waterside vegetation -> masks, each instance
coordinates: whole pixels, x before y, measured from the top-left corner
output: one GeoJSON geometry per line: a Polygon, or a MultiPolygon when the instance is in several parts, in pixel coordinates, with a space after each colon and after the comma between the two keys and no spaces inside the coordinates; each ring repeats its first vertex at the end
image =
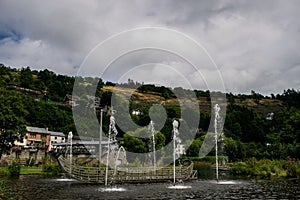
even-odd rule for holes
{"type": "Polygon", "coordinates": [[[300,177],[300,163],[298,162],[293,161],[289,160],[274,160],[264,159],[258,160],[254,158],[250,158],[252,159],[249,159],[244,162],[238,162],[233,164],[230,168],[230,173],[234,175],[240,175],[244,176],[260,178],[281,177],[300,177]]]}

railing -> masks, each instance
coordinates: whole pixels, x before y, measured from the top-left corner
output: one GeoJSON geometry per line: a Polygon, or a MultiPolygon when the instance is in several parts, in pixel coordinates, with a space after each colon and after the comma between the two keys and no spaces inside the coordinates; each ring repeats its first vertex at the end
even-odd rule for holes
{"type": "MultiPolygon", "coordinates": [[[[135,182],[160,182],[169,180],[173,180],[173,167],[167,167],[161,168],[157,170],[153,170],[153,168],[136,168],[128,167],[121,170],[113,171],[115,170],[108,170],[108,183],[135,182]]],[[[104,169],[101,170],[97,167],[85,167],[74,164],[70,164],[68,160],[62,156],[59,156],[58,160],[62,168],[66,172],[73,178],[80,181],[90,183],[104,183],[105,173],[104,169]]],[[[197,179],[197,171],[193,169],[193,162],[189,166],[177,167],[175,169],[175,175],[177,179],[184,180],[197,179]]]]}

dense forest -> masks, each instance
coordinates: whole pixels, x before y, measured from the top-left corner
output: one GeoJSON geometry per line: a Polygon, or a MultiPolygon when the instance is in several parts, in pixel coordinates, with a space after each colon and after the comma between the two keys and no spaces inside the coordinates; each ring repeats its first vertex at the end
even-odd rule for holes
{"type": "MultiPolygon", "coordinates": [[[[237,161],[253,157],[260,159],[286,159],[291,158],[300,159],[300,91],[293,89],[287,89],[281,94],[270,94],[270,96],[264,96],[254,91],[250,91],[250,95],[226,93],[227,101],[227,111],[223,133],[224,145],[221,153],[229,157],[229,161],[237,161]]],[[[70,131],[76,132],[72,111],[72,106],[68,100],[72,94],[75,77],[60,75],[46,69],[41,71],[33,70],[29,67],[18,69],[5,66],[0,63],[0,154],[4,153],[12,147],[12,141],[21,140],[25,133],[25,126],[46,127],[53,131],[60,131],[66,134],[70,131]]],[[[131,99],[130,110],[139,109],[143,115],[132,115],[132,120],[142,126],[146,126],[150,122],[149,110],[155,102],[150,97],[155,97],[161,101],[170,102],[163,105],[166,111],[167,119],[163,127],[156,135],[157,149],[172,141],[172,118],[180,118],[180,108],[172,89],[163,86],[147,85],[135,82],[129,79],[127,83],[118,85],[130,89],[138,88],[131,99]]],[[[190,157],[197,156],[209,126],[211,114],[209,91],[198,91],[194,91],[200,103],[200,120],[197,133],[186,153],[190,157]]],[[[124,146],[128,151],[137,152],[150,152],[149,141],[133,136],[146,130],[142,129],[136,130],[132,133],[124,132],[118,127],[119,137],[123,138],[124,146]]],[[[100,80],[97,84],[96,96],[100,98],[99,105],[110,105],[111,101],[112,89],[117,84],[100,80]]],[[[104,114],[104,132],[108,130],[109,116],[104,114]]],[[[179,91],[188,92],[182,88],[173,88],[179,91]]],[[[79,77],[84,84],[85,79],[93,79],[79,77]]],[[[96,108],[96,113],[99,119],[99,113],[96,108]]]]}

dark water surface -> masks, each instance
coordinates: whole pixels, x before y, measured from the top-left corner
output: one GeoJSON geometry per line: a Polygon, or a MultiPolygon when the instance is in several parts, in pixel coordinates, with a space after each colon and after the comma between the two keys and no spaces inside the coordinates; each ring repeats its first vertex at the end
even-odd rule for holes
{"type": "Polygon", "coordinates": [[[171,183],[123,185],[116,187],[109,188],[110,191],[105,190],[104,186],[84,184],[71,179],[57,178],[47,178],[39,176],[22,176],[18,179],[0,179],[0,199],[86,199],[300,199],[300,179],[282,179],[260,180],[243,180],[221,181],[218,185],[215,181],[209,180],[200,180],[184,183],[183,186],[189,186],[184,189],[170,189],[171,183]]]}

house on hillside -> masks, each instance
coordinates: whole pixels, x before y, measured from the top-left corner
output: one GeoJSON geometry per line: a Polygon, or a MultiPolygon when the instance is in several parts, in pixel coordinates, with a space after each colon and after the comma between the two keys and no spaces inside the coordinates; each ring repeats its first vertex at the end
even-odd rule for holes
{"type": "Polygon", "coordinates": [[[136,115],[139,116],[143,114],[142,110],[138,108],[132,111],[132,115],[136,115]]]}
{"type": "Polygon", "coordinates": [[[23,140],[23,142],[19,142],[15,141],[14,145],[24,148],[34,147],[37,149],[44,149],[48,152],[51,148],[51,144],[57,142],[64,142],[65,140],[65,135],[61,132],[57,132],[49,131],[48,128],[43,128],[27,126],[26,129],[26,134],[23,140]]]}
{"type": "Polygon", "coordinates": [[[77,96],[66,94],[65,99],[64,97],[64,101],[68,107],[69,106],[74,107],[80,105],[76,103],[78,102],[77,101],[81,99],[77,96]]]}
{"type": "Polygon", "coordinates": [[[64,143],[66,139],[66,138],[64,134],[65,133],[59,132],[57,132],[49,131],[50,135],[50,145],[48,149],[48,151],[50,151],[55,143],[64,143]]]}

